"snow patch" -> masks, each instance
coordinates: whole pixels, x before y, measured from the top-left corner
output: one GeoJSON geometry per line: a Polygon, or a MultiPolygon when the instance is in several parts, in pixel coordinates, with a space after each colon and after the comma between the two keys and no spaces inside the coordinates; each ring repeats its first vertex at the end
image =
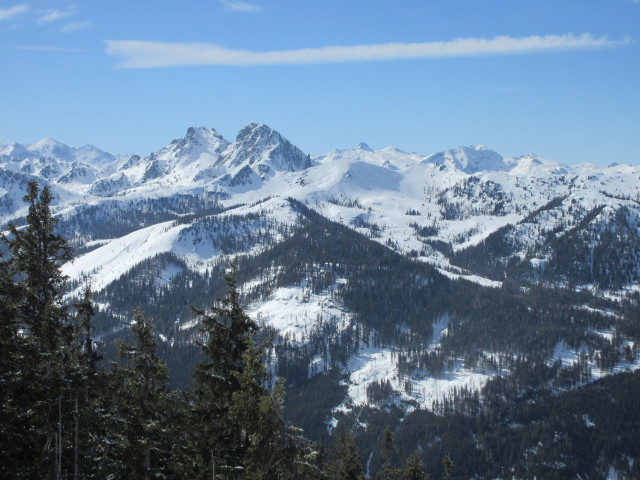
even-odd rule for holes
{"type": "Polygon", "coordinates": [[[269,298],[251,307],[247,311],[248,315],[255,319],[260,323],[276,329],[281,336],[285,336],[293,343],[304,343],[304,339],[323,322],[330,322],[338,325],[340,331],[345,329],[349,324],[351,317],[331,294],[331,290],[335,290],[347,280],[340,279],[329,289],[317,294],[312,293],[305,280],[295,286],[279,288],[269,296],[269,298]]]}

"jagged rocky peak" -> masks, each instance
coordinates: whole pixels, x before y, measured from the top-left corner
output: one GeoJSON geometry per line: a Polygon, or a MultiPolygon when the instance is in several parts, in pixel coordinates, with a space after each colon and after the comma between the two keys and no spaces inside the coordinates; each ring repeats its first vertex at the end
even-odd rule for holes
{"type": "Polygon", "coordinates": [[[120,166],[119,170],[125,170],[133,167],[139,164],[142,158],[138,155],[132,155],[129,159],[120,166]]]}
{"type": "Polygon", "coordinates": [[[245,149],[243,150],[256,152],[275,145],[288,141],[281,136],[280,133],[272,129],[268,126],[264,124],[258,124],[251,122],[240,130],[236,138],[235,144],[245,149]]]}
{"type": "Polygon", "coordinates": [[[263,124],[251,123],[239,131],[234,143],[225,151],[220,162],[230,168],[234,168],[243,165],[256,166],[261,165],[260,172],[264,173],[271,169],[278,171],[300,171],[313,165],[310,158],[285,138],[278,132],[263,124]]]}

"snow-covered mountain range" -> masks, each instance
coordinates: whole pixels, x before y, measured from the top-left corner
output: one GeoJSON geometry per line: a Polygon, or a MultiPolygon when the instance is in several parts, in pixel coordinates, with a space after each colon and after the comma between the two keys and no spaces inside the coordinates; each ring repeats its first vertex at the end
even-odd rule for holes
{"type": "MultiPolygon", "coordinates": [[[[34,145],[0,144],[0,217],[4,222],[23,215],[26,207],[21,201],[26,183],[34,177],[50,185],[56,195],[57,211],[67,219],[86,206],[108,205],[112,207],[151,198],[170,198],[178,195],[215,196],[225,205],[249,205],[271,197],[294,198],[314,207],[318,212],[370,236],[402,253],[417,252],[422,260],[449,268],[446,260],[434,245],[444,241],[457,251],[480,243],[505,226],[513,226],[519,233],[514,238],[514,245],[521,257],[544,238],[544,232],[557,230],[556,235],[569,230],[597,205],[607,207],[590,222],[604,222],[622,207],[636,211],[640,194],[640,167],[613,164],[604,168],[591,164],[569,166],[529,155],[513,158],[505,158],[483,146],[459,147],[429,155],[408,154],[392,146],[375,151],[363,143],[352,149],[336,150],[313,159],[268,126],[251,123],[240,131],[235,141],[229,142],[212,129],[190,127],[183,137],[148,155],[127,157],[106,153],[93,146],[70,147],[47,137],[34,145]],[[554,199],[561,199],[550,214],[538,213],[536,223],[543,231],[524,233],[523,220],[554,199]]],[[[531,259],[539,266],[547,259],[531,259]]],[[[91,238],[95,241],[110,240],[108,233],[105,238],[91,238]]]]}
{"type": "MultiPolygon", "coordinates": [[[[234,141],[228,141],[211,128],[189,128],[185,136],[148,155],[116,156],[91,146],[71,147],[48,138],[32,145],[0,144],[0,221],[20,223],[27,210],[21,199],[32,178],[49,185],[55,196],[54,208],[62,231],[76,249],[77,257],[63,268],[78,289],[85,279],[102,292],[139,269],[156,291],[165,289],[188,272],[204,276],[232,254],[256,258],[293,239],[313,217],[301,214],[301,205],[360,236],[363,242],[373,242],[431,270],[416,288],[464,278],[484,288],[499,288],[506,282],[590,291],[616,298],[635,290],[640,278],[640,166],[610,164],[607,168],[589,164],[570,166],[529,155],[509,159],[483,146],[458,147],[429,155],[411,154],[390,146],[376,151],[363,143],[351,149],[337,150],[312,158],[267,125],[251,123],[241,130],[234,141]]],[[[273,261],[244,285],[249,311],[278,332],[288,343],[302,345],[328,323],[338,336],[356,322],[362,322],[362,311],[352,311],[340,294],[352,280],[336,274],[340,269],[321,264],[308,252],[308,272],[285,285],[274,281],[281,267],[273,261]],[[320,289],[310,285],[331,270],[336,277],[320,289]]],[[[342,360],[342,368],[351,375],[346,398],[334,411],[367,402],[367,386],[389,378],[398,400],[428,407],[456,387],[479,388],[498,371],[471,367],[453,356],[446,375],[437,376],[425,366],[403,373],[394,345],[361,345],[342,360]]],[[[421,340],[421,355],[439,352],[453,333],[449,310],[426,319],[432,336],[421,340]]],[[[192,318],[166,318],[161,339],[175,346],[197,331],[192,318]]],[[[559,356],[570,367],[587,347],[560,337],[546,355],[550,361],[559,356]]],[[[329,370],[337,360],[325,349],[306,358],[309,375],[329,370]]],[[[615,320],[602,329],[592,329],[592,334],[607,339],[618,334],[615,320]]],[[[389,318],[404,335],[412,331],[406,319],[389,318]]],[[[128,313],[104,300],[100,307],[118,317],[128,313]]],[[[615,362],[615,368],[637,368],[636,359],[615,362]]],[[[496,348],[481,355],[512,354],[496,348]]],[[[634,339],[620,337],[620,349],[634,339]]],[[[592,360],[594,371],[605,372],[592,360]]],[[[366,334],[376,336],[375,327],[366,334]]]]}

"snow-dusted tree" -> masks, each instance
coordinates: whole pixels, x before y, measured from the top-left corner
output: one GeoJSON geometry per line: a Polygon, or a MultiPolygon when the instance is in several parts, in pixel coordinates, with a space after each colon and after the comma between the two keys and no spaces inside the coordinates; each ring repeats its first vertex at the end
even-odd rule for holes
{"type": "Polygon", "coordinates": [[[331,466],[332,480],[364,480],[365,476],[360,455],[357,448],[353,434],[346,432],[340,428],[334,449],[334,461],[331,466]]]}
{"type": "Polygon", "coordinates": [[[9,313],[8,331],[19,329],[19,352],[17,356],[22,362],[22,369],[13,371],[19,388],[12,392],[14,422],[24,430],[20,436],[22,460],[29,458],[28,462],[22,461],[13,474],[13,478],[53,478],[62,474],[73,440],[68,434],[68,425],[73,423],[73,411],[70,407],[70,394],[73,378],[70,370],[72,351],[72,333],[63,299],[64,278],[60,266],[71,257],[71,251],[65,240],[55,232],[56,219],[52,215],[50,207],[53,197],[48,187],[40,188],[35,180],[28,184],[27,195],[23,198],[28,204],[27,225],[21,228],[9,224],[8,233],[2,237],[8,248],[10,256],[3,265],[9,313]]]}
{"type": "Polygon", "coordinates": [[[26,364],[23,352],[25,345],[25,340],[20,331],[16,309],[16,287],[9,274],[9,268],[7,261],[0,261],[0,456],[3,460],[0,464],[0,478],[10,478],[20,470],[21,457],[26,439],[24,435],[28,428],[24,423],[25,417],[23,409],[25,394],[23,380],[26,364]]]}
{"type": "Polygon", "coordinates": [[[300,443],[301,437],[285,424],[282,413],[284,397],[284,384],[281,379],[277,382],[273,392],[269,392],[265,387],[268,376],[263,357],[264,348],[251,343],[244,356],[244,369],[235,373],[240,389],[233,394],[230,416],[240,426],[243,454],[244,479],[265,479],[295,478],[300,471],[299,453],[305,444],[300,443]]]}
{"type": "Polygon", "coordinates": [[[237,281],[238,261],[234,260],[225,278],[228,289],[226,297],[216,302],[209,311],[195,310],[200,319],[202,338],[200,345],[205,359],[197,365],[194,374],[194,398],[192,416],[192,447],[195,454],[195,470],[192,474],[197,478],[210,479],[216,469],[227,478],[240,474],[246,449],[246,439],[238,422],[229,415],[234,395],[241,390],[240,378],[245,369],[246,355],[250,347],[252,335],[258,328],[256,322],[246,315],[240,303],[237,281]]]}
{"type": "Polygon", "coordinates": [[[134,312],[134,320],[131,328],[134,338],[133,345],[120,344],[120,355],[125,365],[115,364],[112,372],[107,376],[110,383],[109,390],[103,394],[101,411],[103,411],[103,433],[97,440],[96,455],[99,459],[102,473],[108,473],[115,478],[135,478],[147,480],[165,477],[169,470],[172,440],[175,440],[168,426],[167,414],[172,411],[172,404],[173,397],[168,390],[168,378],[166,365],[157,357],[157,347],[151,319],[143,316],[141,311],[138,307],[134,312]]]}

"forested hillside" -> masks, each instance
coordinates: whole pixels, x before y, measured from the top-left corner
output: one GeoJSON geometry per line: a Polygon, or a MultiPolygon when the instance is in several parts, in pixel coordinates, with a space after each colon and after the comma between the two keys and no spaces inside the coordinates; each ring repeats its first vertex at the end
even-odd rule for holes
{"type": "MultiPolygon", "coordinates": [[[[2,315],[2,470],[6,478],[212,478],[360,478],[366,475],[384,478],[533,478],[605,478],[613,470],[637,477],[639,452],[633,438],[640,423],[638,372],[615,374],[594,382],[604,372],[614,373],[621,363],[635,363],[638,334],[637,298],[616,302],[569,290],[519,287],[506,282],[499,288],[487,288],[462,280],[451,280],[430,266],[401,255],[291,199],[287,201],[299,220],[285,230],[274,224],[261,233],[262,251],[213,265],[203,273],[193,272],[181,258],[167,253],[142,262],[109,287],[94,294],[89,284],[66,283],[60,267],[73,255],[51,212],[51,191],[31,181],[25,200],[29,206],[24,227],[10,226],[3,238],[6,248],[1,277],[2,315]],[[269,319],[251,317],[246,306],[274,299],[274,294],[291,285],[301,285],[302,304],[320,301],[338,304],[345,310],[284,335],[269,319]],[[381,362],[387,349],[396,359],[400,380],[376,377],[366,384],[365,403],[344,403],[354,385],[348,382],[354,356],[368,352],[381,362]],[[472,371],[487,377],[480,389],[457,385],[434,396],[420,374],[446,385],[454,371],[472,371]],[[557,347],[582,353],[570,363],[557,347]],[[168,269],[174,273],[170,282],[156,283],[168,269]],[[269,244],[266,230],[285,238],[269,244]],[[83,293],[77,300],[64,294],[69,290],[83,293]],[[136,311],[127,311],[134,300],[140,300],[136,311]],[[447,318],[446,325],[430,319],[447,318]],[[614,336],[602,335],[613,327],[614,336]]],[[[226,231],[261,220],[264,216],[225,217],[223,224],[209,211],[200,217],[226,231]]],[[[254,242],[235,235],[229,240],[254,242]]]]}
{"type": "Polygon", "coordinates": [[[282,419],[283,386],[279,381],[271,385],[264,360],[266,346],[254,340],[258,325],[245,314],[239,303],[236,262],[225,277],[228,294],[209,309],[195,312],[201,322],[199,347],[202,356],[193,373],[194,387],[191,392],[170,391],[166,366],[157,355],[157,338],[151,318],[145,318],[139,307],[133,312],[130,327],[133,342],[118,344],[118,362],[103,363],[94,336],[94,306],[88,285],[81,302],[70,306],[63,301],[64,279],[60,272],[61,263],[69,258],[70,247],[54,230],[56,222],[50,212],[51,193],[46,186],[42,190],[32,181],[25,199],[29,204],[26,227],[20,230],[12,225],[4,238],[10,254],[2,263],[0,282],[2,347],[0,447],[3,460],[0,466],[3,478],[49,478],[323,478],[325,467],[316,448],[282,419]]]}

